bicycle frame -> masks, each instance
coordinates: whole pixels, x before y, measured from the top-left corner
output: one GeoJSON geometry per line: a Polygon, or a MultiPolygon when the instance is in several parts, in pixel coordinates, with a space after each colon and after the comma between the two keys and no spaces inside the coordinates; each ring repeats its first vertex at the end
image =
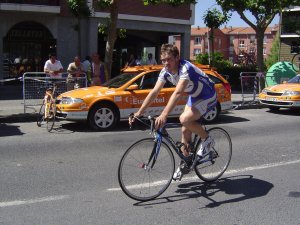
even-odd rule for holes
{"type": "MultiPolygon", "coordinates": [[[[155,140],[155,144],[152,152],[149,158],[147,165],[149,165],[152,160],[152,162],[151,169],[152,169],[157,159],[159,154],[162,141],[165,140],[169,146],[173,147],[172,148],[180,158],[186,162],[189,160],[189,157],[184,156],[180,149],[180,147],[178,147],[172,138],[168,133],[166,130],[166,128],[168,128],[178,126],[178,124],[174,123],[166,123],[164,127],[156,131],[152,131],[151,133],[153,133],[155,140]]],[[[194,135],[193,141],[191,144],[193,149],[196,144],[196,143],[198,140],[198,136],[196,135],[194,135]]]]}

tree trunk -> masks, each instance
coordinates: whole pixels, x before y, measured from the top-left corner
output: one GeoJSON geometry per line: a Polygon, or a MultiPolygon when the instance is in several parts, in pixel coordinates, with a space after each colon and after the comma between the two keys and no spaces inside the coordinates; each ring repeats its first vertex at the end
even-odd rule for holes
{"type": "Polygon", "coordinates": [[[116,39],[117,39],[117,28],[118,14],[118,10],[119,0],[113,0],[110,6],[110,23],[108,27],[108,32],[106,46],[105,53],[105,57],[104,61],[106,68],[109,80],[111,77],[112,63],[113,55],[113,51],[116,39]]]}
{"type": "MultiPolygon", "coordinates": [[[[257,27],[256,31],[257,47],[257,60],[258,72],[264,72],[264,59],[263,55],[264,43],[264,36],[265,28],[263,28],[257,27]]],[[[262,77],[257,78],[260,79],[259,84],[259,91],[263,89],[265,85],[262,77]]]]}
{"type": "Polygon", "coordinates": [[[257,27],[256,31],[257,47],[257,59],[258,71],[260,72],[264,72],[264,64],[263,51],[264,45],[263,47],[264,36],[264,32],[265,30],[266,29],[257,27]]]}

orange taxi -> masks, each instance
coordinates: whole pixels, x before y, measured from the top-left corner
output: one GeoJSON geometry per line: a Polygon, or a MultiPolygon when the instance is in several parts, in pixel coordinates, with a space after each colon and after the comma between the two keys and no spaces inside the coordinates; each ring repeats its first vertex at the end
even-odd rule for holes
{"type": "Polygon", "coordinates": [[[285,83],[272,86],[266,88],[262,90],[262,91],[259,95],[259,100],[261,104],[265,105],[271,109],[269,110],[278,110],[281,108],[300,108],[300,74],[299,74],[294,77],[285,83]]]}
{"type": "MultiPolygon", "coordinates": [[[[59,116],[67,120],[80,120],[87,121],[92,128],[96,130],[109,130],[115,127],[120,120],[128,119],[129,114],[137,111],[148,94],[155,84],[159,75],[160,71],[163,67],[161,64],[154,66],[138,66],[125,68],[120,75],[115,77],[102,85],[79,89],[63,93],[57,99],[57,110],[59,116]]],[[[218,99],[218,104],[205,118],[206,121],[211,122],[216,121],[220,112],[232,109],[231,92],[231,88],[229,83],[214,69],[204,65],[196,65],[200,68],[214,81],[218,99]]],[[[175,89],[174,85],[170,83],[166,83],[159,95],[145,113],[148,115],[159,115],[162,110],[166,105],[171,95],[175,89]]],[[[170,115],[171,116],[179,116],[183,111],[187,96],[183,96],[170,115]]]]}

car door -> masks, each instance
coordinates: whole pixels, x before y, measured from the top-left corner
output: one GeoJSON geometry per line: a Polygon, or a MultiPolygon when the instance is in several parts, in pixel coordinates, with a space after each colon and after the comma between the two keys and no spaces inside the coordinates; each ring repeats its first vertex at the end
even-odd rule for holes
{"type": "MultiPolygon", "coordinates": [[[[158,77],[160,71],[151,71],[149,72],[144,74],[140,79],[135,82],[138,86],[139,88],[131,93],[131,108],[135,110],[139,109],[147,96],[154,87],[157,81],[158,77]]],[[[166,90],[164,89],[166,88],[162,89],[158,96],[148,108],[145,114],[156,115],[158,115],[166,105],[170,97],[170,91],[172,90],[166,90]]]]}

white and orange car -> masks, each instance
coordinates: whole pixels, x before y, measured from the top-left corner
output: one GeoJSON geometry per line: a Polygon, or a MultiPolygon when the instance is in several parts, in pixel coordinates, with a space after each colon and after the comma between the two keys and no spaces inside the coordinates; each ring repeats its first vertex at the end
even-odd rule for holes
{"type": "MultiPolygon", "coordinates": [[[[137,111],[148,94],[155,84],[161,69],[163,68],[161,64],[156,66],[142,66],[130,67],[123,70],[122,74],[110,80],[101,86],[97,86],[79,89],[63,93],[57,99],[57,110],[59,116],[67,120],[86,120],[92,128],[96,130],[109,130],[115,127],[120,120],[128,119],[129,114],[137,111]]],[[[196,65],[200,68],[214,81],[218,99],[218,103],[214,110],[205,117],[206,121],[211,122],[216,121],[220,112],[232,109],[231,92],[231,88],[229,83],[221,75],[217,73],[215,69],[202,65],[196,65]]],[[[152,105],[148,108],[147,115],[159,115],[162,110],[166,105],[175,88],[171,83],[166,83],[164,87],[152,105]]],[[[187,96],[183,97],[169,116],[179,116],[183,111],[187,96]]]]}
{"type": "Polygon", "coordinates": [[[262,90],[262,91],[259,95],[259,99],[260,103],[266,106],[271,110],[278,110],[281,108],[300,108],[300,73],[285,83],[272,86],[266,88],[262,90]]]}

